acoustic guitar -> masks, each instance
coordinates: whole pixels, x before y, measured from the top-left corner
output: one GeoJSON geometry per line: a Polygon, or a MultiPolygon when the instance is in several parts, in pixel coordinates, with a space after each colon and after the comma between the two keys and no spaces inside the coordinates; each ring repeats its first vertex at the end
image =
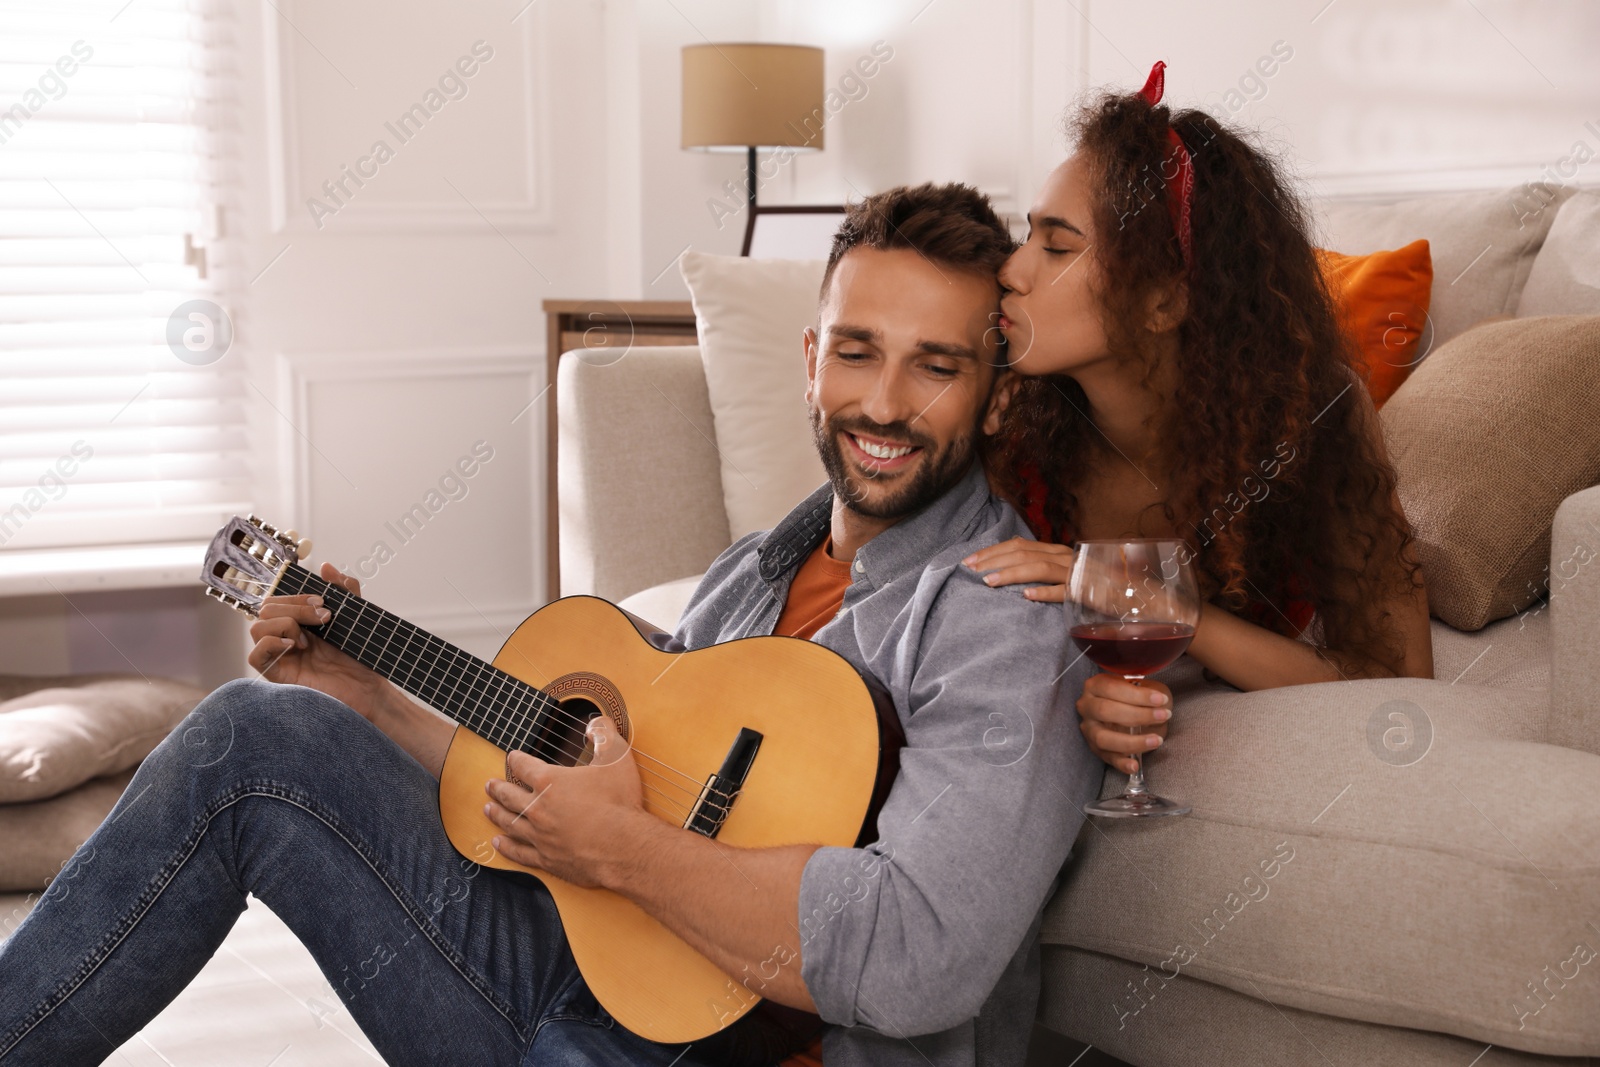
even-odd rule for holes
{"type": "Polygon", "coordinates": [[[547,604],[518,625],[490,664],[310,572],[299,561],[304,543],[253,516],[231,519],[211,541],[201,575],[207,594],[254,617],[267,596],[318,594],[332,615],[325,624],[303,627],[457,722],[438,785],[441,821],[453,847],[484,867],[525,871],[543,881],[554,898],[576,962],[598,1001],[627,1029],[658,1042],[696,1041],[735,1022],[759,1002],[760,975],[730,976],[635,904],[609,890],[579,887],[501,856],[489,842],[500,831],[483,813],[485,781],[509,776],[506,753],[520,750],[561,765],[584,765],[593,755],[584,730],[593,715],[607,714],[633,749],[648,811],[671,824],[733,845],[755,848],[804,843],[850,847],[863,826],[878,769],[879,737],[872,697],[857,670],[839,654],[809,641],[772,635],[744,638],[683,653],[662,652],[644,638],[656,628],[597,596],[569,596],[547,604]]]}

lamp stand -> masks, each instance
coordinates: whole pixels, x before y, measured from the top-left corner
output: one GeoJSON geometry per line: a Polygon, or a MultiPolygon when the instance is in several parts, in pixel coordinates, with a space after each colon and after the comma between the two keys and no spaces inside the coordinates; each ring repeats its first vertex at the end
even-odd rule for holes
{"type": "Polygon", "coordinates": [[[757,150],[755,146],[747,146],[747,221],[740,256],[748,257],[752,243],[753,231],[757,209],[757,150]]]}

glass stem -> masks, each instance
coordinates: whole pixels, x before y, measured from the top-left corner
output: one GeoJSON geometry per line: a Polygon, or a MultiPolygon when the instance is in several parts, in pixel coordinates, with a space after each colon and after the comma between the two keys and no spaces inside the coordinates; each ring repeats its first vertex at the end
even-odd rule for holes
{"type": "MultiPolygon", "coordinates": [[[[1124,795],[1142,795],[1147,792],[1143,762],[1143,751],[1133,753],[1135,768],[1129,776],[1124,795]]],[[[1125,676],[1126,680],[1130,681],[1135,685],[1142,685],[1143,676],[1125,676]]],[[[1143,731],[1136,727],[1129,727],[1129,732],[1135,736],[1142,736],[1143,731]]]]}

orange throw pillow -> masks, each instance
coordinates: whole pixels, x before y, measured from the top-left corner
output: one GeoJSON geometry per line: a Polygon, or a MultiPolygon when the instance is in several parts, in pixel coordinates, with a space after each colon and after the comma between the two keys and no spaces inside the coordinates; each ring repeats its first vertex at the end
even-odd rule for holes
{"type": "Polygon", "coordinates": [[[1368,389],[1376,408],[1381,406],[1405,380],[1421,356],[1420,341],[1427,318],[1433,274],[1429,242],[1421,238],[1399,249],[1374,252],[1366,255],[1349,255],[1322,249],[1315,249],[1323,275],[1341,308],[1344,326],[1358,350],[1366,373],[1368,389]]]}

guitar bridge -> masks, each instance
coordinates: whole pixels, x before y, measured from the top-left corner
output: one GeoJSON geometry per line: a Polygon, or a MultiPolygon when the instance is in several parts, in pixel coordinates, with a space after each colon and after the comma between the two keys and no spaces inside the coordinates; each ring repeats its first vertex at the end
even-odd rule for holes
{"type": "Polygon", "coordinates": [[[709,776],[684,823],[684,828],[714,839],[720,831],[747,777],[763,738],[762,733],[746,728],[742,728],[730,747],[718,772],[709,776]]]}

